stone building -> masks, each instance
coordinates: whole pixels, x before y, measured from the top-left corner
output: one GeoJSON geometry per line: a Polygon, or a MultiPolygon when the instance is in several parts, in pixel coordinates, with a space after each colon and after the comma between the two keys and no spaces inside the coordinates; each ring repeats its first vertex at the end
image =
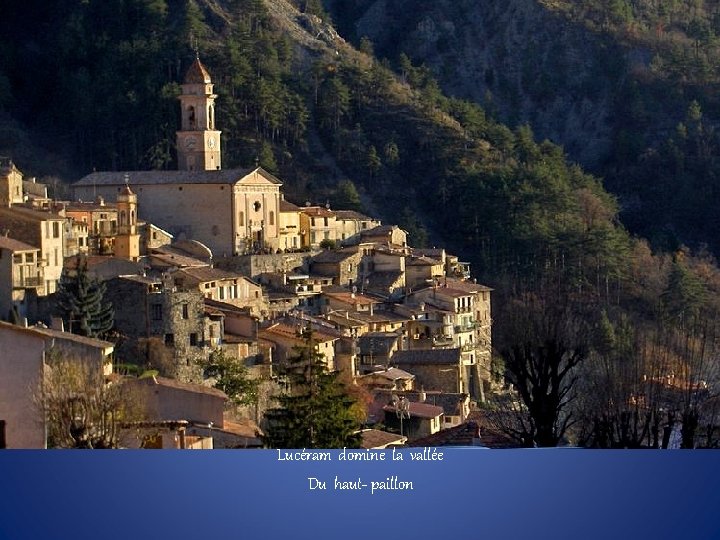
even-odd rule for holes
{"type": "Polygon", "coordinates": [[[311,273],[315,275],[326,276],[333,276],[335,285],[350,286],[356,285],[359,286],[364,276],[368,273],[363,265],[364,259],[363,253],[355,247],[350,247],[339,250],[326,250],[322,251],[310,259],[309,264],[311,273]]]}
{"type": "Polygon", "coordinates": [[[302,242],[303,247],[312,249],[318,248],[323,241],[334,242],[337,240],[336,235],[337,230],[335,213],[327,208],[319,206],[308,206],[300,208],[300,222],[302,242]]]}
{"type": "Polygon", "coordinates": [[[16,206],[9,208],[0,207],[0,234],[6,234],[26,244],[39,248],[44,268],[45,294],[51,294],[56,291],[58,282],[61,276],[65,252],[66,232],[66,218],[60,214],[16,206]]]}
{"type": "Polygon", "coordinates": [[[102,370],[105,375],[112,373],[112,359],[113,347],[111,343],[43,327],[23,327],[0,321],[0,394],[0,439],[6,448],[46,448],[45,418],[35,400],[46,366],[46,360],[53,350],[69,359],[86,362],[92,367],[102,370]]]}
{"type": "Polygon", "coordinates": [[[39,249],[8,237],[0,236],[0,319],[11,320],[11,313],[20,318],[28,317],[28,304],[29,296],[44,294],[45,285],[43,267],[41,262],[39,249]]]}
{"type": "Polygon", "coordinates": [[[223,302],[240,307],[245,307],[249,309],[251,314],[258,316],[265,316],[268,312],[268,306],[261,286],[249,279],[236,273],[206,266],[207,267],[186,267],[170,273],[178,289],[199,291],[206,298],[223,302]]]}
{"type": "Polygon", "coordinates": [[[468,392],[473,399],[483,399],[485,386],[490,382],[491,341],[490,288],[470,282],[452,279],[443,279],[443,286],[434,286],[419,290],[407,296],[405,303],[423,308],[411,325],[409,347],[414,348],[438,348],[453,347],[460,349],[469,382],[468,392]]]}
{"type": "Polygon", "coordinates": [[[206,314],[203,295],[198,291],[179,291],[164,286],[160,280],[141,276],[121,276],[107,282],[106,297],[113,305],[115,312],[115,328],[122,336],[117,355],[121,362],[140,364],[150,363],[164,374],[189,382],[203,382],[201,362],[206,359],[211,350],[219,346],[223,331],[223,318],[206,314]]]}
{"type": "Polygon", "coordinates": [[[279,234],[280,236],[278,248],[284,251],[292,251],[300,249],[302,245],[301,228],[300,216],[301,208],[285,200],[281,193],[279,209],[279,234]]]}
{"type": "Polygon", "coordinates": [[[23,193],[23,175],[17,168],[11,159],[6,157],[0,157],[0,207],[9,207],[13,204],[19,204],[24,202],[23,193]]]}
{"type": "Polygon", "coordinates": [[[187,238],[197,240],[208,246],[216,258],[254,252],[278,250],[280,246],[280,180],[261,168],[221,170],[220,132],[215,128],[215,107],[212,81],[205,67],[196,59],[185,76],[180,101],[182,118],[181,129],[177,134],[178,170],[172,171],[96,172],[88,175],[73,185],[75,198],[93,200],[98,196],[112,200],[128,185],[136,195],[140,217],[153,223],[178,239],[187,238]]]}
{"type": "Polygon", "coordinates": [[[435,390],[447,393],[464,393],[469,394],[470,381],[468,376],[468,372],[461,360],[460,349],[413,350],[396,351],[390,361],[391,365],[415,375],[415,387],[430,390],[435,390]]]}
{"type": "Polygon", "coordinates": [[[360,235],[363,231],[369,230],[381,225],[380,221],[376,220],[358,212],[350,210],[335,210],[336,226],[335,240],[340,244],[358,243],[360,235]]]}
{"type": "MultiPolygon", "coordinates": [[[[92,198],[90,202],[79,201],[67,203],[60,203],[56,206],[61,207],[65,215],[76,223],[83,223],[87,229],[87,252],[94,255],[109,255],[113,253],[115,237],[117,233],[118,212],[116,203],[107,202],[105,197],[100,196],[92,198]]],[[[121,192],[111,195],[112,201],[121,192]]]]}

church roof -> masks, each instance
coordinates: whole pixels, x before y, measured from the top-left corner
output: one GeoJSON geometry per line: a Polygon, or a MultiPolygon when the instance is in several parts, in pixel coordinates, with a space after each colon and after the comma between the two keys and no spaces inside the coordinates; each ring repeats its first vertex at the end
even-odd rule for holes
{"type": "Polygon", "coordinates": [[[209,73],[197,57],[186,73],[184,81],[185,84],[200,84],[211,83],[211,79],[209,73]]]}
{"type": "Polygon", "coordinates": [[[129,185],[186,184],[234,184],[256,171],[264,178],[274,184],[281,185],[281,181],[271,174],[261,168],[251,169],[206,170],[190,171],[178,171],[174,170],[164,171],[135,171],[93,172],[72,185],[73,187],[90,186],[115,186],[124,187],[126,180],[125,175],[128,175],[127,181],[129,185]]]}

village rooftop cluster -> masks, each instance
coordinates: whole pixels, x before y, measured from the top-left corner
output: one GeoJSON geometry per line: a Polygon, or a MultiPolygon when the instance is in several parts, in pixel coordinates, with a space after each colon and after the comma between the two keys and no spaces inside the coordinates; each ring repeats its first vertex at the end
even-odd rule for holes
{"type": "Polygon", "coordinates": [[[45,422],[32,389],[40,385],[51,350],[94,365],[109,380],[127,375],[125,366],[152,363],[162,372],[132,381],[146,420],[122,440],[125,447],[191,448],[249,448],[261,446],[261,417],[283,385],[276,372],[302,343],[300,331],[309,327],[329,369],[341,372],[351,384],[364,387],[370,396],[367,426],[382,423],[383,428],[363,430],[363,448],[384,448],[403,445],[442,444],[442,439],[480,445],[475,406],[490,388],[491,332],[491,289],[470,280],[469,266],[441,248],[419,249],[408,245],[406,231],[355,211],[285,201],[281,180],[261,168],[221,169],[221,132],[216,129],[213,84],[206,68],[197,58],[186,73],[180,97],[181,129],[177,134],[178,171],[93,172],[73,184],[72,201],[50,200],[45,186],[23,175],[11,158],[0,162],[0,448],[44,448],[47,444],[45,422]],[[53,314],[61,275],[83,271],[106,285],[105,299],[113,304],[113,342],[77,335],[53,314]],[[246,367],[251,375],[262,382],[255,405],[230,408],[226,394],[213,387],[202,361],[217,350],[246,367]]]}

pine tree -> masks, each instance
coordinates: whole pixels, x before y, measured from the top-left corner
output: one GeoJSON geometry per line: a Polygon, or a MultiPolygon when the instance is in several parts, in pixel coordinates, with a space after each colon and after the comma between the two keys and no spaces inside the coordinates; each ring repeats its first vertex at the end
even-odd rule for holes
{"type": "Polygon", "coordinates": [[[338,373],[329,371],[326,366],[323,355],[317,351],[311,329],[303,331],[304,346],[295,348],[296,356],[292,358],[283,372],[289,387],[286,393],[276,398],[279,403],[279,407],[268,410],[265,416],[267,427],[264,440],[266,445],[273,448],[358,448],[360,441],[358,431],[360,427],[352,409],[354,401],[348,394],[343,384],[338,379],[338,373]]]}
{"type": "Polygon", "coordinates": [[[106,288],[105,284],[89,276],[87,270],[87,261],[78,255],[76,271],[71,275],[65,267],[60,280],[56,303],[56,313],[62,317],[66,328],[73,333],[89,337],[104,337],[113,326],[114,320],[114,311],[111,304],[103,301],[106,288]]]}

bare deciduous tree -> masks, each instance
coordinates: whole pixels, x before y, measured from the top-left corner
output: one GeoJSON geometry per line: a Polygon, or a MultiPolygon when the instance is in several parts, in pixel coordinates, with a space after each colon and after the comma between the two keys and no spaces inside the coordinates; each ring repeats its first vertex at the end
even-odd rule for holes
{"type": "Polygon", "coordinates": [[[117,448],[120,432],[120,423],[139,418],[139,404],[133,393],[123,386],[122,381],[108,381],[102,371],[102,367],[79,359],[52,353],[45,364],[40,387],[35,396],[36,404],[44,414],[47,431],[48,447],[71,448],[117,448]]]}

